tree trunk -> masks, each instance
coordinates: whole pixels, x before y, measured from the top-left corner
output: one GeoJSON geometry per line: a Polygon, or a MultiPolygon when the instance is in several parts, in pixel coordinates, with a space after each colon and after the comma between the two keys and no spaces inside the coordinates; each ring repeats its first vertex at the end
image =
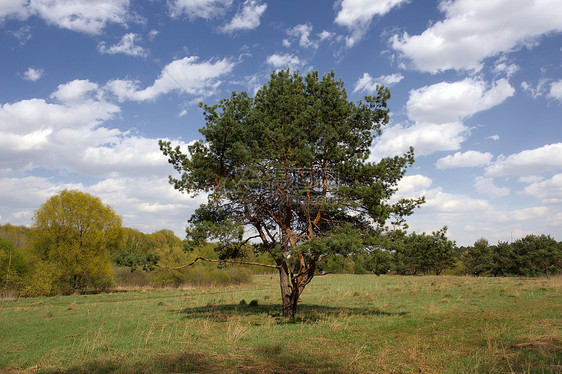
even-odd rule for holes
{"type": "Polygon", "coordinates": [[[298,288],[296,291],[292,288],[289,274],[287,266],[284,264],[279,267],[280,280],[280,284],[282,300],[282,311],[283,317],[294,319],[296,312],[298,297],[298,288]]]}

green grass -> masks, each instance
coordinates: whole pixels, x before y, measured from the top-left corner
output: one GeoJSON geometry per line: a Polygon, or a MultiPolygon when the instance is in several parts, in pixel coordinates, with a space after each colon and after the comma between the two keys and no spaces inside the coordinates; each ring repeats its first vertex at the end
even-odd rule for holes
{"type": "Polygon", "coordinates": [[[255,283],[242,286],[164,290],[141,290],[93,295],[80,295],[0,301],[0,372],[44,372],[51,373],[114,372],[137,373],[168,372],[313,373],[413,373],[562,373],[562,277],[548,279],[441,277],[413,277],[358,275],[331,275],[315,278],[303,295],[294,323],[280,317],[278,278],[269,276],[255,276],[255,283]],[[249,305],[255,299],[259,305],[249,305]]]}

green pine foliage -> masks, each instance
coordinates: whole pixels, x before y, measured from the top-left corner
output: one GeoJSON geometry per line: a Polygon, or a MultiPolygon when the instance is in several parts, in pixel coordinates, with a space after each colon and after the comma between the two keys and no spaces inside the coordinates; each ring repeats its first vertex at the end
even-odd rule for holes
{"type": "MultiPolygon", "coordinates": [[[[279,272],[284,316],[294,317],[299,297],[314,277],[317,268],[327,256],[348,256],[364,252],[368,239],[384,231],[387,220],[397,226],[403,226],[406,217],[424,202],[423,198],[391,202],[399,182],[414,161],[413,148],[403,155],[383,159],[378,162],[369,162],[370,147],[389,120],[388,102],[391,92],[385,87],[378,87],[375,93],[356,103],[348,100],[343,81],[336,79],[334,72],[321,76],[316,71],[303,76],[288,70],[272,73],[269,81],[251,97],[245,92],[232,94],[215,105],[201,104],[207,125],[199,130],[205,139],[191,144],[186,151],[172,145],[169,141],[160,141],[160,147],[180,176],[170,178],[171,184],[179,191],[193,195],[208,191],[209,201],[201,206],[191,218],[188,231],[189,245],[194,247],[207,241],[221,243],[217,248],[224,258],[237,254],[236,249],[249,241],[243,233],[252,232],[259,243],[254,250],[271,255],[279,272]]],[[[356,271],[367,271],[360,263],[356,271]]]]}
{"type": "Polygon", "coordinates": [[[512,243],[500,242],[496,245],[490,245],[487,240],[483,238],[479,240],[472,246],[467,248],[463,254],[462,259],[468,273],[478,276],[482,275],[503,276],[509,275],[530,276],[549,276],[562,272],[562,242],[558,242],[549,235],[539,235],[530,234],[512,243]]]}

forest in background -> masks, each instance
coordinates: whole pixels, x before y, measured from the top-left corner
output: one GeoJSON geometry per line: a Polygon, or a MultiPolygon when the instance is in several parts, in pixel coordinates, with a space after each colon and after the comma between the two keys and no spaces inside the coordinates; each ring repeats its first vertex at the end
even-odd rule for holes
{"type": "MultiPolygon", "coordinates": [[[[214,251],[215,244],[209,243],[193,248],[169,230],[163,229],[150,234],[126,227],[120,228],[119,245],[105,258],[110,271],[92,282],[85,282],[76,288],[60,283],[61,273],[71,270],[65,264],[43,259],[38,255],[34,238],[36,228],[5,224],[0,226],[0,290],[5,294],[21,296],[51,295],[97,291],[119,288],[201,286],[251,282],[252,274],[276,271],[271,269],[246,265],[222,264],[199,262],[192,266],[181,269],[168,269],[154,266],[175,267],[192,262],[198,257],[219,260],[219,255],[214,251]]],[[[562,271],[562,243],[547,235],[529,235],[511,243],[501,242],[495,245],[489,244],[486,239],[479,239],[471,246],[456,246],[454,242],[447,239],[445,228],[429,235],[396,231],[381,237],[379,242],[365,252],[348,256],[334,255],[319,262],[319,273],[424,275],[429,274],[442,274],[488,276],[549,276],[562,271]]],[[[267,254],[255,254],[252,245],[246,245],[238,253],[239,260],[273,264],[267,254]]]]}

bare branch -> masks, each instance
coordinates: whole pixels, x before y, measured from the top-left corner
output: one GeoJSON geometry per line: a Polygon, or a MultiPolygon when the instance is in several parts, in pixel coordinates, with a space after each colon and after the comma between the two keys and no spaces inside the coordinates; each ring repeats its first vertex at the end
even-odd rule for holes
{"type": "Polygon", "coordinates": [[[156,267],[164,269],[173,270],[177,270],[191,266],[195,264],[199,260],[203,261],[219,263],[229,263],[247,265],[258,266],[278,269],[280,266],[246,261],[230,260],[225,260],[209,259],[201,257],[197,257],[193,262],[183,265],[176,267],[171,267],[159,265],[157,263],[156,267]]]}

